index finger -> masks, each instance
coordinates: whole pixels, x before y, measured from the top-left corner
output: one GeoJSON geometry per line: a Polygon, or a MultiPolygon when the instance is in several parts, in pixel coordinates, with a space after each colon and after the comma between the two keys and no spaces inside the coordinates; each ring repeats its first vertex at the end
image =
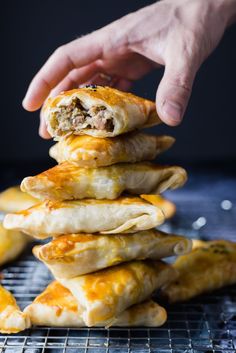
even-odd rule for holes
{"type": "Polygon", "coordinates": [[[33,79],[29,87],[23,102],[23,107],[29,111],[34,111],[40,108],[52,89],[73,69],[84,66],[100,58],[102,51],[102,47],[99,35],[99,31],[97,31],[60,47],[54,52],[33,79]]]}

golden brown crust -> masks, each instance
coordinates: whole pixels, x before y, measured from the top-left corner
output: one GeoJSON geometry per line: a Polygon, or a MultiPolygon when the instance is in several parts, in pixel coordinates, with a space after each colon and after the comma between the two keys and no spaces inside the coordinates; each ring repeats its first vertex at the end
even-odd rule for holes
{"type": "Polygon", "coordinates": [[[21,191],[19,186],[14,186],[5,190],[0,193],[0,211],[7,212],[5,213],[16,212],[25,209],[29,207],[30,207],[38,202],[39,201],[30,195],[21,191]]]}
{"type": "Polygon", "coordinates": [[[49,152],[50,156],[60,163],[67,161],[75,163],[80,167],[95,168],[125,162],[133,163],[142,161],[153,160],[156,156],[170,148],[173,144],[175,140],[172,136],[158,136],[150,135],[139,132],[134,132],[111,138],[98,138],[85,135],[80,136],[72,135],[66,137],[62,139],[52,147],[49,152]]]}
{"type": "Polygon", "coordinates": [[[47,304],[45,305],[53,306],[57,307],[58,316],[61,308],[61,310],[65,308],[71,311],[78,312],[78,303],[73,296],[69,290],[56,281],[52,281],[54,282],[50,283],[46,290],[34,299],[34,303],[47,304]]]}
{"type": "Polygon", "coordinates": [[[156,125],[161,123],[161,121],[157,114],[155,102],[136,96],[130,93],[124,92],[110,87],[96,86],[96,88],[90,87],[85,87],[64,92],[53,98],[49,98],[44,105],[43,112],[45,117],[49,133],[56,138],[69,133],[80,134],[86,134],[98,137],[105,137],[109,136],[113,137],[126,132],[131,131],[137,128],[156,125]],[[113,131],[106,131],[105,129],[85,128],[81,127],[81,130],[71,130],[65,131],[58,129],[59,124],[55,112],[61,106],[67,107],[75,97],[79,100],[83,107],[88,109],[92,107],[101,106],[105,107],[111,114],[114,127],[113,131]]]}
{"type": "Polygon", "coordinates": [[[50,236],[59,236],[63,234],[84,232],[87,233],[95,233],[97,232],[106,234],[121,233],[133,233],[142,230],[153,228],[163,223],[165,219],[162,209],[138,197],[121,197],[115,200],[101,200],[89,199],[69,201],[53,201],[47,200],[32,207],[26,210],[11,214],[5,216],[3,224],[6,229],[13,229],[20,230],[35,237],[44,239],[50,236]]]}
{"type": "Polygon", "coordinates": [[[16,214],[23,215],[27,215],[32,213],[37,209],[42,208],[48,211],[55,210],[61,208],[73,208],[79,206],[85,205],[85,206],[97,204],[95,205],[107,205],[105,204],[114,205],[130,205],[137,204],[135,205],[150,204],[155,205],[160,200],[159,195],[151,195],[154,197],[148,201],[145,197],[150,195],[140,195],[140,197],[130,196],[122,196],[114,200],[101,200],[87,199],[83,200],[63,201],[55,201],[47,200],[43,202],[38,203],[25,210],[19,211],[14,213],[16,214]]]}
{"type": "Polygon", "coordinates": [[[29,241],[29,237],[27,235],[15,230],[8,230],[3,227],[1,221],[0,223],[0,266],[4,264],[17,258],[24,249],[29,241]]]}
{"type": "MultiPolygon", "coordinates": [[[[164,263],[151,261],[141,262],[136,261],[136,262],[124,264],[125,265],[111,267],[88,275],[84,276],[84,280],[83,289],[86,294],[86,298],[90,301],[102,300],[101,301],[107,300],[108,297],[113,298],[114,286],[116,282],[120,285],[115,291],[117,290],[117,294],[122,292],[127,283],[131,283],[135,277],[139,286],[147,273],[153,280],[156,276],[156,273],[160,272],[164,270],[166,265],[164,263]]],[[[134,288],[137,290],[140,288],[134,288]]]]}
{"type": "MultiPolygon", "coordinates": [[[[29,315],[33,325],[53,326],[62,327],[68,326],[73,327],[80,327],[85,326],[82,316],[83,310],[80,304],[68,289],[67,289],[58,282],[54,281],[28,306],[24,311],[29,315]]],[[[160,306],[156,303],[150,300],[148,301],[132,306],[115,319],[114,317],[110,326],[161,326],[166,321],[167,317],[165,309],[160,306]]],[[[100,324],[97,326],[105,326],[106,322],[100,324]]]]}
{"type": "Polygon", "coordinates": [[[210,291],[232,284],[236,283],[236,243],[224,240],[216,240],[214,241],[205,242],[201,241],[193,242],[193,250],[188,254],[179,257],[174,264],[175,269],[179,272],[179,277],[176,282],[172,284],[165,289],[164,294],[168,297],[170,302],[173,302],[187,300],[202,293],[210,291]]]}
{"type": "MultiPolygon", "coordinates": [[[[118,235],[114,234],[111,238],[109,235],[89,234],[81,233],[64,235],[60,237],[54,239],[50,242],[44,245],[37,245],[33,248],[37,250],[37,256],[42,260],[48,261],[55,260],[67,257],[78,254],[80,252],[79,247],[77,250],[75,245],[84,245],[82,244],[93,242],[103,238],[109,241],[116,246],[117,244],[121,246],[133,241],[132,238],[140,236],[140,241],[142,241],[142,237],[144,244],[149,242],[150,239],[155,239],[160,242],[159,247],[161,247],[160,244],[164,245],[173,244],[175,247],[178,243],[183,241],[186,245],[182,248],[182,252],[188,252],[191,248],[190,249],[191,240],[184,237],[172,234],[168,234],[155,229],[151,229],[149,230],[140,232],[127,235],[128,234],[120,234],[118,235]]],[[[173,248],[173,252],[169,255],[162,256],[161,258],[177,254],[173,248]]]]}
{"type": "Polygon", "coordinates": [[[176,278],[176,273],[172,266],[159,261],[132,261],[127,263],[115,266],[89,274],[69,279],[58,279],[63,285],[71,291],[71,292],[84,308],[83,319],[88,326],[96,325],[102,322],[111,320],[132,305],[140,303],[150,297],[154,290],[162,287],[176,278]]]}
{"type": "Polygon", "coordinates": [[[17,305],[16,301],[12,294],[3,287],[0,284],[0,312],[1,312],[9,305],[14,306],[18,309],[19,309],[17,305]]]}
{"type": "Polygon", "coordinates": [[[93,234],[70,234],[59,237],[44,245],[34,247],[33,252],[36,257],[45,263],[52,272],[55,277],[60,278],[70,278],[89,273],[125,262],[140,259],[140,260],[147,259],[157,260],[174,255],[178,255],[186,253],[191,250],[191,240],[181,236],[177,236],[173,234],[168,234],[152,229],[151,230],[143,231],[132,234],[105,235],[93,234]]]}
{"type": "Polygon", "coordinates": [[[84,87],[67,91],[61,92],[57,97],[51,97],[45,102],[44,109],[53,108],[57,106],[63,98],[74,95],[75,93],[79,93],[81,97],[85,97],[89,96],[89,98],[103,102],[107,103],[110,107],[119,106],[124,106],[129,103],[130,105],[134,104],[138,105],[145,115],[147,115],[154,111],[155,111],[155,102],[139,97],[131,93],[126,92],[118,90],[114,88],[107,86],[96,86],[96,88],[88,87],[84,87]]]}
{"type": "Polygon", "coordinates": [[[165,216],[166,219],[170,219],[171,218],[175,215],[176,211],[176,207],[174,203],[159,195],[140,195],[141,198],[160,208],[163,212],[165,216]]]}
{"type": "MultiPolygon", "coordinates": [[[[154,194],[158,194],[168,189],[175,189],[182,186],[185,182],[187,178],[187,174],[183,168],[175,166],[160,166],[149,163],[137,163],[130,165],[127,163],[118,164],[106,167],[94,168],[81,168],[74,164],[69,162],[64,162],[44,172],[33,177],[28,177],[23,180],[21,184],[21,189],[42,200],[48,199],[53,200],[68,200],[89,198],[100,199],[115,199],[125,192],[132,194],[148,193],[154,194]]],[[[160,197],[160,203],[166,211],[166,215],[173,215],[174,211],[172,204],[160,197]]]]}
{"type": "Polygon", "coordinates": [[[17,333],[24,330],[30,326],[30,321],[27,314],[21,312],[17,304],[15,299],[12,294],[0,285],[0,333],[6,333],[8,334],[13,333],[17,333]]]}

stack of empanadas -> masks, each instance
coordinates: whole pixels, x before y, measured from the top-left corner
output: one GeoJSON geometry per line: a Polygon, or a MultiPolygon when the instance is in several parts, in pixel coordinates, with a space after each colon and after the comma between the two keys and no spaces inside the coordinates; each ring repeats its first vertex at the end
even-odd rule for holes
{"type": "Polygon", "coordinates": [[[55,239],[44,245],[36,246],[33,251],[36,257],[45,263],[57,279],[24,310],[34,325],[75,326],[133,326],[137,325],[156,326],[162,325],[166,319],[166,310],[150,300],[153,292],[167,285],[176,279],[177,271],[170,265],[160,260],[168,256],[186,254],[191,250],[191,241],[181,236],[166,234],[155,229],[174,213],[175,207],[158,194],[168,189],[174,189],[181,186],[185,183],[187,176],[184,168],[173,166],[158,166],[149,162],[172,145],[175,140],[168,136],[150,136],[134,129],[153,125],[159,122],[155,107],[155,103],[108,87],[91,86],[63,93],[46,101],[44,112],[49,132],[59,141],[50,149],[50,155],[58,161],[58,165],[36,176],[25,178],[21,185],[22,190],[42,201],[27,210],[7,215],[4,221],[5,228],[20,230],[37,238],[44,239],[50,237],[55,239]]]}

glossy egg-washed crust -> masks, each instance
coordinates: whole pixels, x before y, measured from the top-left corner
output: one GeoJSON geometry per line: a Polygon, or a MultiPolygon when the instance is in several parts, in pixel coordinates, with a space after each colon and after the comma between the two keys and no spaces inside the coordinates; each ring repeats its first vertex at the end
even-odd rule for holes
{"type": "Polygon", "coordinates": [[[21,312],[17,304],[15,299],[12,294],[0,285],[0,333],[5,333],[9,334],[12,333],[16,333],[24,330],[29,327],[30,327],[30,322],[29,318],[27,314],[21,312]]]}
{"type": "MultiPolygon", "coordinates": [[[[82,317],[83,309],[79,303],[68,289],[67,289],[58,282],[54,281],[46,288],[44,292],[39,295],[24,311],[24,312],[28,314],[31,320],[32,325],[50,326],[63,327],[67,326],[72,327],[83,327],[85,324],[82,317]]],[[[118,317],[113,319],[110,326],[150,326],[157,327],[165,323],[167,317],[165,309],[160,306],[151,300],[133,306],[122,313],[118,317]]],[[[107,326],[106,322],[98,324],[100,326],[107,326]]]]}
{"type": "Polygon", "coordinates": [[[66,278],[71,278],[80,275],[89,273],[127,261],[147,259],[157,260],[174,255],[180,255],[190,252],[192,243],[191,240],[184,237],[166,233],[154,229],[127,235],[123,234],[115,235],[79,234],[71,234],[62,236],[44,245],[39,245],[34,247],[33,252],[37,258],[45,263],[52,272],[55,277],[66,278]]]}
{"type": "Polygon", "coordinates": [[[140,195],[142,198],[143,199],[156,206],[161,209],[166,219],[170,219],[171,218],[175,215],[176,211],[176,207],[174,203],[171,201],[159,195],[140,195]]]}
{"type": "Polygon", "coordinates": [[[70,201],[46,201],[38,204],[26,210],[11,214],[6,215],[3,223],[5,228],[10,229],[22,230],[27,234],[43,239],[52,236],[56,237],[64,234],[84,232],[87,233],[108,233],[112,234],[117,233],[132,233],[143,230],[153,228],[163,223],[165,219],[162,209],[154,204],[155,199],[159,200],[159,195],[153,195],[151,201],[143,200],[149,196],[141,195],[138,197],[121,197],[115,200],[99,200],[89,199],[70,201]]]}
{"type": "Polygon", "coordinates": [[[173,267],[160,261],[149,261],[133,261],[115,266],[89,274],[69,279],[56,279],[63,285],[69,289],[82,306],[84,311],[82,315],[83,319],[87,326],[91,326],[108,321],[117,316],[132,305],[140,303],[149,298],[154,291],[172,281],[176,278],[177,274],[173,267]]]}
{"type": "Polygon", "coordinates": [[[42,200],[48,199],[53,200],[68,200],[89,198],[102,199],[115,199],[120,196],[123,192],[127,192],[131,194],[158,194],[168,189],[175,189],[182,186],[187,181],[187,173],[183,168],[176,166],[162,166],[149,163],[137,163],[130,165],[126,163],[113,165],[114,166],[95,168],[81,168],[74,164],[69,162],[65,162],[56,166],[33,177],[28,177],[23,180],[21,184],[21,189],[42,200]]]}
{"type": "Polygon", "coordinates": [[[61,106],[66,106],[70,104],[73,98],[77,97],[83,105],[89,108],[96,106],[103,106],[112,113],[114,128],[112,132],[90,128],[86,128],[76,132],[77,135],[81,134],[85,134],[97,137],[113,137],[135,129],[135,128],[148,127],[162,123],[157,114],[155,102],[136,96],[130,93],[124,92],[110,87],[96,86],[96,88],[90,87],[85,87],[63,92],[56,97],[50,98],[46,101],[43,110],[43,115],[44,115],[49,133],[54,137],[59,137],[56,132],[58,123],[54,113],[57,108],[61,106]]]}
{"type": "Polygon", "coordinates": [[[156,156],[170,148],[173,144],[175,140],[172,136],[158,136],[150,135],[139,132],[134,132],[111,138],[97,138],[85,135],[81,136],[71,135],[64,138],[50,148],[49,152],[50,156],[60,163],[67,161],[75,163],[80,167],[95,168],[103,166],[107,166],[118,163],[126,162],[133,163],[143,161],[152,160],[156,158],[156,156]]]}
{"type": "Polygon", "coordinates": [[[7,213],[20,211],[30,207],[35,204],[39,202],[39,201],[30,195],[21,191],[19,186],[14,186],[5,190],[0,193],[0,211],[6,212],[7,213]]]}
{"type": "Polygon", "coordinates": [[[170,302],[184,301],[203,293],[215,290],[228,285],[236,283],[236,243],[224,240],[216,240],[207,242],[199,241],[193,242],[193,250],[188,254],[179,257],[174,264],[175,269],[179,272],[179,276],[177,280],[166,288],[163,293],[168,298],[170,302]]]}
{"type": "Polygon", "coordinates": [[[26,246],[29,241],[29,237],[26,235],[18,231],[14,230],[8,230],[3,227],[1,221],[0,224],[0,265],[2,265],[8,262],[13,260],[24,250],[26,246]]]}

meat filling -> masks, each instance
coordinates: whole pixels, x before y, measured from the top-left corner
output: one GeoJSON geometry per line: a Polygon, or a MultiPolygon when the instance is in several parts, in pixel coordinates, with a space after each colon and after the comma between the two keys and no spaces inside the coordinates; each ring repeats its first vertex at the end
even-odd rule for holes
{"type": "Polygon", "coordinates": [[[111,112],[109,112],[105,106],[94,106],[89,109],[85,109],[78,98],[74,98],[69,106],[62,106],[55,112],[55,116],[57,123],[57,134],[61,134],[62,132],[73,131],[78,131],[82,129],[92,129],[105,130],[111,133],[114,129],[113,118],[111,112]]]}

